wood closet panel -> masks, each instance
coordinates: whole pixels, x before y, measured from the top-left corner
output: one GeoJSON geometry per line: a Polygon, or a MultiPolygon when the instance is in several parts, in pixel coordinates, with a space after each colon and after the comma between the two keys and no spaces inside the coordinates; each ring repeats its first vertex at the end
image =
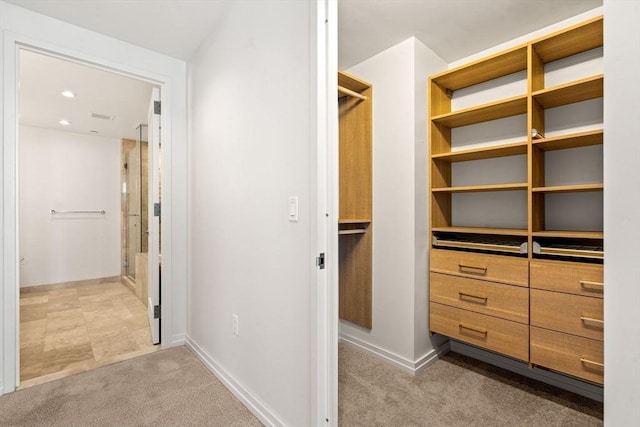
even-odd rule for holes
{"type": "Polygon", "coordinates": [[[368,329],[372,328],[372,245],[373,241],[372,206],[372,100],[373,90],[369,83],[343,72],[338,72],[339,135],[339,314],[339,318],[368,329]]]}

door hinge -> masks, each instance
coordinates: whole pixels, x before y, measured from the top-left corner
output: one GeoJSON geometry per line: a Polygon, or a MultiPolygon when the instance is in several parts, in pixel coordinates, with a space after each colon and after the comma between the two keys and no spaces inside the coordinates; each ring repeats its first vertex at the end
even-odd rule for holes
{"type": "Polygon", "coordinates": [[[154,308],[154,319],[160,319],[161,314],[160,305],[155,305],[154,308]]]}
{"type": "Polygon", "coordinates": [[[325,253],[320,253],[318,257],[316,259],[316,267],[317,265],[319,269],[325,269],[325,253]]]}
{"type": "Polygon", "coordinates": [[[159,203],[154,203],[154,217],[160,217],[161,215],[161,204],[159,203]]]}
{"type": "Polygon", "coordinates": [[[161,115],[161,101],[154,101],[154,114],[159,115],[161,115]]]}

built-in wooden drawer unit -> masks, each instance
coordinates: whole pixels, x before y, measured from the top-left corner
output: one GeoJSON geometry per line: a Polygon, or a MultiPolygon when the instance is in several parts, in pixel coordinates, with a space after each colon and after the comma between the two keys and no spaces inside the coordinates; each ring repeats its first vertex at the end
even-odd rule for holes
{"type": "Polygon", "coordinates": [[[604,328],[603,313],[603,299],[531,289],[530,295],[531,325],[602,341],[604,328]]]}
{"type": "Polygon", "coordinates": [[[533,260],[530,264],[530,284],[531,288],[543,289],[593,297],[602,298],[604,293],[603,274],[603,265],[557,261],[545,261],[533,260]]]}
{"type": "Polygon", "coordinates": [[[497,282],[514,284],[519,286],[528,287],[529,279],[529,265],[528,260],[514,257],[437,249],[432,249],[430,257],[430,271],[441,273],[452,274],[497,282]]]}
{"type": "Polygon", "coordinates": [[[602,342],[595,340],[570,335],[534,327],[531,327],[531,355],[530,363],[555,370],[588,380],[599,384],[603,384],[604,364],[604,352],[602,342]]]}
{"type": "Polygon", "coordinates": [[[529,294],[528,289],[518,286],[513,286],[439,273],[430,273],[430,301],[465,309],[489,315],[495,316],[514,321],[527,324],[529,317],[529,294]]]}
{"type": "Polygon", "coordinates": [[[527,325],[448,306],[437,303],[430,303],[430,329],[434,332],[442,334],[457,340],[478,346],[522,360],[528,360],[529,350],[529,329],[527,325]]]}

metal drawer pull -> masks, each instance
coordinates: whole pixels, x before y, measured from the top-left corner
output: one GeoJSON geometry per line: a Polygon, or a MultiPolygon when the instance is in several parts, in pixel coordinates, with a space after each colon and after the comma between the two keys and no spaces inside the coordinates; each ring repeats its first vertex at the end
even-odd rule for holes
{"type": "Polygon", "coordinates": [[[593,318],[584,316],[582,316],[580,317],[581,321],[586,322],[597,323],[603,325],[604,323],[604,321],[600,319],[593,318]]]}
{"type": "Polygon", "coordinates": [[[580,285],[584,288],[598,288],[598,290],[603,290],[604,286],[604,283],[584,280],[580,280],[580,285]]]}
{"type": "Polygon", "coordinates": [[[470,330],[475,332],[480,333],[486,336],[488,333],[489,332],[485,329],[480,327],[470,325],[466,325],[461,322],[459,322],[459,328],[461,329],[465,329],[470,330]]]}
{"type": "Polygon", "coordinates": [[[488,297],[484,296],[479,296],[462,292],[463,291],[459,291],[458,293],[460,298],[462,299],[465,298],[470,298],[483,301],[481,302],[485,304],[486,304],[488,299],[488,297]]]}
{"type": "Polygon", "coordinates": [[[589,364],[593,365],[604,368],[604,364],[599,362],[597,362],[583,358],[580,358],[581,363],[585,364],[589,364]]]}
{"type": "Polygon", "coordinates": [[[481,267],[469,265],[467,265],[459,263],[458,266],[461,273],[463,269],[475,270],[469,274],[475,274],[486,275],[487,271],[487,267],[481,267]]]}

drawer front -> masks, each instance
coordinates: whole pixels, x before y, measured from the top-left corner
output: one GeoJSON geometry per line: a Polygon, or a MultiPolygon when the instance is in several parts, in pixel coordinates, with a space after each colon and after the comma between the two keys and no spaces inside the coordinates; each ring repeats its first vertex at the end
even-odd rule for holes
{"type": "Polygon", "coordinates": [[[531,363],[591,381],[603,385],[604,364],[604,351],[602,342],[538,328],[531,326],[531,363]]]}
{"type": "Polygon", "coordinates": [[[531,325],[602,341],[604,328],[603,315],[603,299],[531,289],[530,294],[531,325]]]}
{"type": "Polygon", "coordinates": [[[592,297],[602,298],[604,290],[603,279],[603,266],[590,264],[558,261],[531,261],[530,266],[530,284],[531,288],[535,288],[563,292],[592,297]]]}
{"type": "Polygon", "coordinates": [[[432,249],[430,255],[430,271],[458,275],[466,277],[476,278],[528,287],[529,277],[529,262],[525,259],[496,255],[483,254],[460,251],[455,251],[436,249],[432,249]]]}
{"type": "Polygon", "coordinates": [[[430,303],[430,330],[461,341],[513,357],[527,362],[529,354],[529,327],[523,324],[480,314],[436,303],[430,303]]]}
{"type": "Polygon", "coordinates": [[[430,300],[439,303],[469,310],[484,314],[490,315],[517,322],[528,324],[529,320],[529,293],[527,288],[496,283],[481,280],[438,273],[430,273],[430,300]]]}

